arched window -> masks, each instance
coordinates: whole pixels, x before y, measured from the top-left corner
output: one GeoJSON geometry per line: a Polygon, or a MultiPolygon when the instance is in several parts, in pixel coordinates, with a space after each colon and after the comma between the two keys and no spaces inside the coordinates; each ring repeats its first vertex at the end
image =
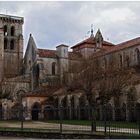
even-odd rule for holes
{"type": "Polygon", "coordinates": [[[4,36],[7,36],[7,25],[5,25],[4,28],[4,36]]]}
{"type": "Polygon", "coordinates": [[[13,50],[14,50],[14,40],[11,40],[10,43],[10,49],[13,50]]]}
{"type": "Polygon", "coordinates": [[[15,32],[15,29],[13,25],[11,28],[11,36],[14,36],[15,32]]]}
{"type": "Polygon", "coordinates": [[[129,67],[130,65],[130,61],[128,55],[126,58],[126,67],[129,67]]]}
{"type": "Polygon", "coordinates": [[[52,75],[55,75],[55,71],[56,63],[54,61],[52,64],[52,75]]]}
{"type": "Polygon", "coordinates": [[[119,63],[121,69],[123,64],[122,58],[122,55],[119,55],[119,63]]]}
{"type": "Polygon", "coordinates": [[[135,54],[136,64],[139,64],[140,60],[140,53],[138,47],[135,51],[135,54]]]}
{"type": "Polygon", "coordinates": [[[8,43],[7,39],[4,39],[4,49],[5,51],[8,47],[8,43]]]}

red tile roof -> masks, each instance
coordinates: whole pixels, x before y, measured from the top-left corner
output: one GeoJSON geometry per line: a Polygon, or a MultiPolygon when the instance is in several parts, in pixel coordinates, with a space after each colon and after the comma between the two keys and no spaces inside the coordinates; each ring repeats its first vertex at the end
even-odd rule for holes
{"type": "Polygon", "coordinates": [[[38,49],[39,58],[40,57],[45,57],[52,58],[56,58],[57,57],[56,50],[52,50],[44,49],[38,49]]]}
{"type": "Polygon", "coordinates": [[[133,39],[132,39],[119,44],[115,45],[115,47],[113,47],[107,51],[109,52],[107,53],[116,51],[127,48],[137,45],[139,45],[140,43],[140,37],[138,37],[133,39]]]}
{"type": "Polygon", "coordinates": [[[113,47],[112,47],[109,49],[103,52],[104,51],[100,52],[100,51],[94,54],[94,57],[98,57],[102,55],[104,55],[118,51],[124,49],[138,45],[140,45],[140,37],[138,37],[133,39],[132,39],[128,41],[126,41],[122,43],[118,44],[113,47]]]}
{"type": "MultiPolygon", "coordinates": [[[[39,58],[40,57],[53,58],[57,58],[57,51],[55,50],[42,49],[38,49],[39,58]]],[[[82,56],[80,53],[76,52],[69,52],[68,56],[70,60],[71,59],[76,60],[81,58],[82,56]]]]}
{"type": "MultiPolygon", "coordinates": [[[[71,47],[71,49],[72,49],[84,44],[95,44],[96,42],[95,43],[95,38],[94,37],[90,37],[81,42],[71,47]]],[[[111,43],[106,41],[103,41],[103,45],[106,46],[113,46],[115,45],[111,43]]]]}

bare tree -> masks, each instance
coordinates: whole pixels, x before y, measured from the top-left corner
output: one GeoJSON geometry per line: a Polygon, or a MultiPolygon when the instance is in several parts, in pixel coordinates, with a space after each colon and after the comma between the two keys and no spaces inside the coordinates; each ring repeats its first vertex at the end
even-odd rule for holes
{"type": "MultiPolygon", "coordinates": [[[[78,89],[82,90],[86,96],[89,103],[90,107],[92,107],[94,111],[95,112],[97,105],[97,100],[99,100],[102,105],[106,104],[112,97],[116,98],[121,96],[123,94],[123,90],[131,83],[131,79],[130,81],[133,72],[132,68],[130,68],[126,69],[117,67],[114,63],[112,63],[108,66],[107,67],[103,67],[100,63],[99,59],[97,58],[91,57],[93,58],[84,59],[82,60],[80,65],[78,65],[78,69],[76,66],[74,66],[72,75],[73,75],[69,84],[69,85],[66,86],[73,90],[78,89]],[[98,94],[98,99],[97,96],[95,93],[95,90],[98,94]],[[74,71],[75,68],[76,74],[74,71]]],[[[94,120],[96,119],[94,118],[93,118],[94,120]]]]}
{"type": "Polygon", "coordinates": [[[108,68],[102,70],[102,76],[99,81],[98,88],[99,98],[103,104],[107,103],[112,97],[120,99],[119,98],[122,94],[123,96],[124,90],[125,88],[129,86],[128,85],[132,84],[131,78],[133,73],[134,73],[134,69],[132,68],[125,69],[123,68],[119,68],[114,65],[110,65],[109,67],[108,65],[108,68]]]}

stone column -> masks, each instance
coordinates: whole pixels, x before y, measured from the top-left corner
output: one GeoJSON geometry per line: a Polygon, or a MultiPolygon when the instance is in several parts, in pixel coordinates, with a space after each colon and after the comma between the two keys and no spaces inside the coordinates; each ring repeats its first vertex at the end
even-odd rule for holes
{"type": "Polygon", "coordinates": [[[4,33],[3,28],[0,22],[0,83],[2,81],[4,73],[3,72],[3,64],[4,58],[3,60],[4,56],[4,33]]]}
{"type": "Polygon", "coordinates": [[[32,116],[31,112],[32,112],[31,108],[27,108],[27,113],[25,119],[26,120],[32,120],[32,116]]]}
{"type": "Polygon", "coordinates": [[[8,114],[7,111],[8,113],[7,106],[8,108],[7,104],[7,101],[5,99],[2,106],[3,106],[3,114],[4,120],[7,120],[8,118],[8,114]]]}
{"type": "Polygon", "coordinates": [[[115,107],[113,107],[112,114],[113,115],[112,118],[114,122],[116,118],[115,115],[115,107]]]}

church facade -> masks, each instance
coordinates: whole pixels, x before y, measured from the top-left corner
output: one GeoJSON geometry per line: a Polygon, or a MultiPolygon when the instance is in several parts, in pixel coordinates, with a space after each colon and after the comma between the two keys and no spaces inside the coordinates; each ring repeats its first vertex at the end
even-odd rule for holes
{"type": "MultiPolygon", "coordinates": [[[[132,67],[139,66],[140,62],[140,37],[118,44],[114,44],[110,42],[105,41],[100,30],[98,30],[94,37],[92,29],[90,37],[71,47],[72,51],[69,51],[69,46],[63,44],[56,46],[56,50],[43,49],[39,48],[36,44],[32,34],[30,34],[28,43],[24,57],[23,54],[23,29],[24,19],[23,17],[19,17],[7,15],[0,15],[0,72],[1,92],[0,107],[2,111],[0,114],[3,119],[19,119],[19,113],[14,113],[15,110],[20,111],[22,105],[25,109],[24,118],[28,120],[35,119],[48,119],[53,117],[57,119],[58,113],[56,112],[45,111],[48,109],[54,110],[52,109],[62,107],[69,109],[63,112],[65,119],[90,119],[90,111],[86,97],[81,91],[76,91],[67,93],[67,90],[62,86],[63,78],[65,73],[70,74],[71,72],[71,67],[80,63],[83,58],[87,59],[91,56],[96,56],[100,61],[100,65],[106,67],[111,64],[113,59],[115,64],[119,67],[132,67]],[[76,110],[81,107],[86,109],[84,110],[76,110]],[[34,114],[38,114],[35,117],[34,114]]],[[[124,110],[124,120],[131,120],[136,112],[129,113],[128,106],[128,101],[127,96],[123,95],[120,100],[120,105],[124,110]]],[[[140,103],[140,91],[139,74],[136,75],[137,81],[133,86],[135,90],[134,90],[132,94],[133,98],[133,107],[140,103]]],[[[113,98],[108,104],[111,109],[115,106],[113,98]]],[[[98,113],[100,119],[102,119],[102,107],[100,107],[98,113]]],[[[115,119],[115,113],[112,109],[112,119],[116,120],[115,119]]]]}

